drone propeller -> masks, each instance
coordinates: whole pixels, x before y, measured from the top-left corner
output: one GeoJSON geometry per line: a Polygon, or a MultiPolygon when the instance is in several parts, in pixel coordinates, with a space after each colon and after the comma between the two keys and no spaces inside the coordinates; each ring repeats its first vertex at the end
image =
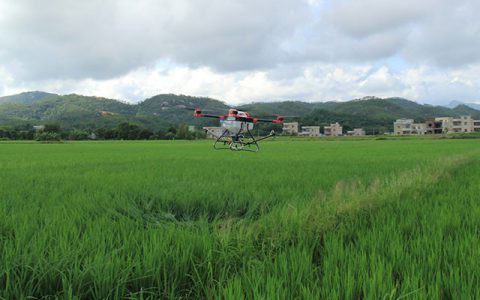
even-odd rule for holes
{"type": "Polygon", "coordinates": [[[296,118],[300,118],[300,116],[287,116],[279,114],[262,114],[262,117],[269,118],[276,118],[281,117],[285,119],[285,118],[290,119],[296,118]]]}
{"type": "Polygon", "coordinates": [[[203,113],[204,110],[199,108],[195,108],[194,110],[193,108],[194,114],[194,116],[197,117],[214,118],[219,119],[223,119],[224,117],[223,115],[219,115],[207,114],[203,113]]]}
{"type": "Polygon", "coordinates": [[[276,116],[276,118],[274,119],[267,119],[255,118],[253,119],[255,123],[259,122],[268,123],[273,123],[282,124],[284,121],[284,117],[282,116],[276,116]]]}
{"type": "MultiPolygon", "coordinates": [[[[199,109],[201,109],[197,107],[193,107],[185,106],[184,109],[192,111],[199,109]]],[[[218,110],[208,109],[201,108],[202,112],[203,111],[210,112],[218,112],[218,110]]]]}
{"type": "Polygon", "coordinates": [[[193,111],[193,115],[196,117],[201,117],[212,118],[223,119],[225,114],[218,112],[218,110],[208,109],[188,107],[186,107],[184,108],[190,111],[193,111]],[[210,112],[210,114],[206,114],[203,112],[210,112]]]}

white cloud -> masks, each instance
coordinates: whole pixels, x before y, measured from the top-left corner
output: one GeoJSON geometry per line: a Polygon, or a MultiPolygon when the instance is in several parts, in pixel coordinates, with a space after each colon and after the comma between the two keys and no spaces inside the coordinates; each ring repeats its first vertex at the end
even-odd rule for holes
{"type": "Polygon", "coordinates": [[[187,0],[145,0],[141,1],[125,0],[95,0],[91,1],[57,0],[44,1],[12,0],[5,7],[8,17],[0,18],[0,59],[17,77],[32,80],[48,78],[110,78],[124,74],[137,68],[150,66],[158,59],[172,59],[179,63],[195,67],[206,66],[219,70],[230,71],[247,70],[273,66],[282,55],[281,42],[289,37],[309,16],[308,3],[303,1],[289,0],[252,0],[240,1],[206,0],[191,1],[187,0]]]}
{"type": "Polygon", "coordinates": [[[405,0],[401,1],[395,0],[363,0],[361,1],[344,1],[340,4],[334,7],[326,16],[335,27],[349,35],[355,38],[363,38],[373,34],[377,34],[383,32],[402,27],[412,22],[419,21],[428,16],[435,7],[442,4],[443,0],[424,0],[420,1],[414,0],[405,0]]]}
{"type": "Polygon", "coordinates": [[[451,100],[470,101],[480,99],[480,82],[477,78],[480,70],[480,2],[473,0],[448,1],[444,0],[403,1],[389,0],[278,0],[248,0],[244,1],[216,0],[140,0],[94,0],[90,1],[58,0],[43,1],[5,0],[0,2],[0,93],[4,94],[31,89],[65,93],[72,92],[138,101],[159,93],[179,93],[217,98],[230,103],[292,99],[312,101],[343,100],[369,95],[384,96],[401,96],[422,102],[443,103],[451,100]]]}

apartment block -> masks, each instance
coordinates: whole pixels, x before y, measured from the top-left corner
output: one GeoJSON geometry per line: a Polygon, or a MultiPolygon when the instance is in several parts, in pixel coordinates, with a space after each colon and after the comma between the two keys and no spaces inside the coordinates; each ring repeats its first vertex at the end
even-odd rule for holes
{"type": "Polygon", "coordinates": [[[413,134],[417,135],[426,134],[427,132],[427,124],[425,123],[415,123],[413,119],[408,119],[402,118],[404,119],[399,119],[394,122],[394,134],[397,135],[408,135],[413,134]]]}
{"type": "Polygon", "coordinates": [[[204,131],[205,130],[207,137],[207,138],[216,139],[222,135],[225,129],[222,127],[203,127],[204,131]]]}
{"type": "Polygon", "coordinates": [[[438,117],[433,120],[422,123],[414,123],[414,119],[399,119],[394,122],[394,135],[408,135],[410,134],[415,135],[428,134],[451,133],[463,133],[480,132],[480,120],[475,120],[470,116],[461,116],[460,118],[446,117],[438,117]]]}
{"type": "Polygon", "coordinates": [[[443,132],[442,123],[441,121],[431,120],[430,120],[426,122],[426,134],[440,134],[443,132]]]}
{"type": "Polygon", "coordinates": [[[288,135],[297,135],[299,130],[298,122],[291,122],[289,123],[284,123],[283,126],[282,130],[283,134],[288,135]]]}
{"type": "Polygon", "coordinates": [[[480,120],[475,120],[470,116],[462,116],[459,118],[445,117],[435,118],[435,121],[441,122],[442,124],[443,133],[461,133],[480,132],[480,120]]]}
{"type": "Polygon", "coordinates": [[[414,120],[413,119],[409,119],[401,118],[403,119],[399,119],[394,122],[394,134],[397,135],[407,135],[411,134],[412,129],[414,122],[414,120]]]}
{"type": "Polygon", "coordinates": [[[298,135],[304,136],[315,137],[319,137],[320,135],[320,126],[302,126],[302,132],[298,135]]]}
{"type": "Polygon", "coordinates": [[[336,123],[329,124],[331,125],[329,126],[325,126],[324,129],[324,135],[327,136],[341,136],[343,133],[343,129],[337,121],[336,123]]]}
{"type": "Polygon", "coordinates": [[[350,131],[347,131],[347,135],[350,136],[365,136],[366,134],[364,129],[362,128],[356,128],[350,131]]]}

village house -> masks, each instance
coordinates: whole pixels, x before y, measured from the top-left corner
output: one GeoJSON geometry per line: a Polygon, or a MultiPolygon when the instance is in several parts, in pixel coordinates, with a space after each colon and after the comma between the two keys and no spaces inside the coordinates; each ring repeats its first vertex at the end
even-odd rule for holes
{"type": "Polygon", "coordinates": [[[362,128],[356,128],[350,131],[347,131],[347,135],[350,136],[365,136],[366,134],[364,129],[362,128]]]}
{"type": "Polygon", "coordinates": [[[45,129],[45,126],[43,125],[36,125],[32,127],[34,128],[33,129],[37,132],[41,131],[45,129]]]}
{"type": "Polygon", "coordinates": [[[470,116],[461,116],[460,118],[446,117],[437,117],[432,121],[428,121],[424,123],[414,123],[414,119],[399,119],[394,122],[394,135],[417,135],[428,134],[451,133],[463,133],[480,132],[480,120],[475,120],[470,116]]]}
{"type": "Polygon", "coordinates": [[[297,135],[298,133],[299,125],[298,127],[298,122],[292,122],[288,123],[284,123],[283,126],[282,131],[284,135],[297,135]]]}
{"type": "Polygon", "coordinates": [[[421,134],[425,134],[426,130],[426,124],[418,123],[414,123],[414,119],[410,119],[402,118],[403,119],[399,119],[394,122],[394,134],[397,135],[402,135],[421,134]]]}
{"type": "Polygon", "coordinates": [[[204,131],[205,130],[207,138],[214,139],[216,139],[222,135],[225,129],[222,127],[203,127],[204,131]]]}
{"type": "Polygon", "coordinates": [[[324,135],[327,136],[341,136],[343,133],[343,129],[337,121],[336,123],[329,124],[331,125],[329,126],[325,126],[324,129],[324,135]]]}
{"type": "Polygon", "coordinates": [[[480,132],[480,120],[475,120],[470,116],[461,116],[460,118],[444,117],[435,118],[435,121],[442,123],[442,133],[461,133],[480,132]]]}
{"type": "Polygon", "coordinates": [[[302,131],[299,135],[303,136],[314,137],[319,137],[320,135],[320,126],[302,126],[302,131]]]}

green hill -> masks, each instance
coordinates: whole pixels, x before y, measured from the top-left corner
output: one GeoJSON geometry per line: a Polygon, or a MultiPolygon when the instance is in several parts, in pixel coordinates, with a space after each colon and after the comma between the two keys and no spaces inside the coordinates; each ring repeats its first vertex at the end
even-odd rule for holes
{"type": "Polygon", "coordinates": [[[238,109],[248,111],[248,112],[260,115],[273,115],[294,116],[301,117],[306,115],[319,106],[320,103],[310,103],[299,101],[286,101],[282,102],[278,102],[252,103],[238,106],[238,109]]]}
{"type": "Polygon", "coordinates": [[[21,126],[51,122],[59,122],[64,129],[75,128],[113,128],[123,122],[128,122],[138,124],[153,130],[165,129],[171,126],[176,127],[183,122],[200,126],[217,125],[219,121],[210,119],[194,119],[192,110],[186,108],[199,107],[218,111],[219,114],[224,113],[227,107],[224,103],[213,99],[178,95],[158,95],[135,105],[122,102],[117,100],[98,97],[83,96],[74,94],[68,95],[53,95],[44,99],[28,103],[20,103],[10,102],[0,103],[0,126],[21,126]]]}
{"type": "MultiPolygon", "coordinates": [[[[14,127],[41,124],[49,122],[58,122],[66,129],[76,128],[81,129],[112,128],[123,122],[130,122],[152,130],[166,129],[170,127],[177,127],[182,123],[199,126],[215,126],[219,124],[217,119],[192,118],[192,108],[201,108],[206,112],[214,114],[224,114],[230,106],[220,101],[211,98],[169,94],[156,95],[137,104],[129,104],[113,99],[84,96],[74,94],[66,95],[59,95],[41,92],[28,92],[0,98],[0,126],[9,126],[14,127]]],[[[339,122],[347,130],[358,127],[364,128],[369,132],[380,132],[391,131],[394,120],[401,118],[412,118],[419,122],[439,116],[450,116],[471,115],[475,118],[480,119],[480,111],[465,105],[459,105],[453,109],[440,106],[423,105],[406,99],[398,98],[380,98],[370,97],[344,102],[321,102],[311,103],[296,101],[252,103],[236,107],[260,117],[276,115],[292,116],[286,120],[299,121],[301,125],[313,125],[324,126],[333,122],[339,122]]]]}
{"type": "Polygon", "coordinates": [[[419,122],[425,121],[436,117],[445,116],[457,117],[461,115],[471,115],[475,118],[480,118],[480,112],[465,105],[458,106],[452,109],[441,106],[424,105],[416,102],[401,98],[386,98],[366,97],[368,98],[358,99],[342,102],[323,102],[309,103],[297,101],[276,102],[266,103],[252,103],[238,107],[255,114],[275,114],[299,116],[293,120],[299,121],[301,125],[307,125],[324,126],[334,122],[339,122],[347,130],[360,127],[365,129],[369,132],[386,132],[392,130],[393,123],[396,119],[403,118],[412,118],[419,122]]]}
{"type": "Polygon", "coordinates": [[[7,122],[7,125],[39,124],[49,122],[56,122],[61,123],[64,128],[85,128],[114,127],[120,122],[127,121],[135,115],[135,106],[120,102],[116,100],[96,97],[89,97],[72,94],[63,96],[57,95],[49,96],[42,100],[38,100],[28,104],[15,104],[9,103],[0,105],[0,122],[7,122]]]}
{"type": "Polygon", "coordinates": [[[302,123],[322,126],[326,125],[332,121],[336,121],[343,125],[345,130],[348,130],[359,127],[365,128],[369,132],[386,132],[392,130],[393,123],[396,119],[403,118],[412,118],[416,121],[421,122],[441,116],[448,116],[457,117],[461,115],[471,115],[476,118],[480,118],[480,111],[475,110],[468,107],[458,107],[451,109],[440,106],[424,105],[401,98],[370,98],[366,99],[360,99],[344,102],[327,102],[319,106],[323,109],[313,111],[302,118],[302,123]]]}
{"type": "Polygon", "coordinates": [[[459,115],[470,115],[476,119],[480,119],[480,111],[473,108],[467,105],[462,104],[453,108],[452,111],[459,115]]]}
{"type": "Polygon", "coordinates": [[[195,97],[182,95],[166,94],[162,94],[150,98],[136,105],[137,109],[136,116],[144,124],[149,123],[150,127],[151,127],[155,124],[163,124],[163,127],[168,126],[177,126],[182,123],[186,123],[198,126],[214,126],[218,125],[218,120],[195,118],[192,117],[194,108],[201,108],[205,111],[214,114],[224,114],[228,108],[226,104],[220,101],[214,99],[203,97],[195,97]]]}
{"type": "Polygon", "coordinates": [[[0,104],[5,103],[27,104],[31,104],[35,102],[43,100],[53,96],[59,96],[56,94],[38,91],[32,91],[30,92],[25,92],[9,96],[6,96],[0,97],[0,104]]]}
{"type": "Polygon", "coordinates": [[[440,106],[423,105],[416,102],[401,98],[377,98],[369,97],[369,98],[359,99],[343,102],[325,102],[318,107],[331,112],[351,115],[366,118],[370,118],[380,120],[391,120],[401,118],[413,118],[416,120],[421,121],[440,116],[455,116],[459,114],[456,111],[440,106]]]}

